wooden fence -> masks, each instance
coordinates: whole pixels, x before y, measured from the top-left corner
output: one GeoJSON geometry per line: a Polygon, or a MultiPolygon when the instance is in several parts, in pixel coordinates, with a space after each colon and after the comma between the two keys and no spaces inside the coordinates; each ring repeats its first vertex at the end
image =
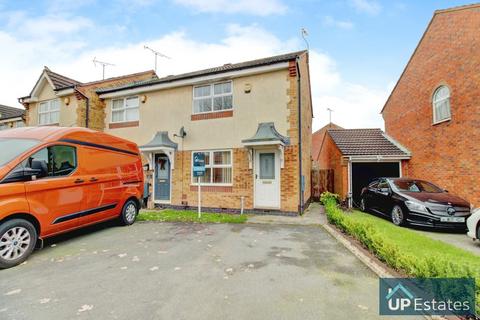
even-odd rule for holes
{"type": "Polygon", "coordinates": [[[318,201],[320,197],[321,193],[326,192],[324,191],[334,192],[334,169],[312,169],[311,176],[312,195],[313,199],[318,201]]]}

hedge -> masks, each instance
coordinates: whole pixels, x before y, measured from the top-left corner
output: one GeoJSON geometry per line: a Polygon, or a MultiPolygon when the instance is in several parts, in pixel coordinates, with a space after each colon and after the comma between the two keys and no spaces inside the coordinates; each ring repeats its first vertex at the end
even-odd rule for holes
{"type": "MultiPolygon", "coordinates": [[[[422,256],[414,255],[407,249],[401,246],[396,242],[381,232],[379,226],[375,222],[364,220],[354,219],[351,214],[345,213],[338,205],[338,198],[335,194],[326,193],[321,195],[321,201],[325,206],[328,221],[343,232],[355,238],[382,261],[392,268],[408,276],[424,278],[428,277],[441,278],[475,278],[476,284],[476,303],[477,313],[480,313],[480,257],[478,258],[472,254],[472,263],[444,257],[438,252],[432,252],[422,256]]],[[[425,245],[426,250],[428,250],[428,241],[436,241],[417,234],[410,230],[402,229],[410,236],[417,237],[426,243],[418,243],[419,246],[425,245]]],[[[470,255],[462,250],[457,250],[463,254],[470,255]]],[[[379,217],[374,219],[382,220],[379,217]]]]}

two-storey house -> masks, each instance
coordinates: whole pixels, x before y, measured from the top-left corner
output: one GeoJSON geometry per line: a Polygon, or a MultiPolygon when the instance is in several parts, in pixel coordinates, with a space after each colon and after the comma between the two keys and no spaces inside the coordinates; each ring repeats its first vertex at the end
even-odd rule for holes
{"type": "Polygon", "coordinates": [[[17,108],[6,106],[4,105],[0,105],[0,130],[3,130],[13,128],[22,127],[25,125],[24,118],[25,114],[25,110],[17,108]]]}
{"type": "Polygon", "coordinates": [[[309,77],[308,52],[302,51],[257,60],[225,65],[214,68],[156,79],[99,89],[95,92],[106,105],[105,132],[137,142],[146,161],[147,179],[151,186],[149,206],[192,208],[197,205],[198,183],[201,187],[202,205],[208,210],[215,210],[255,212],[264,211],[292,214],[301,212],[310,198],[311,138],[312,108],[309,77]],[[199,181],[192,175],[192,159],[198,153],[205,154],[206,174],[199,181]]]}
{"type": "Polygon", "coordinates": [[[480,206],[480,61],[480,4],[475,4],[436,11],[425,32],[385,105],[382,112],[385,123],[386,133],[396,139],[411,152],[411,159],[404,164],[404,175],[429,180],[468,200],[476,206],[480,206]]]}
{"type": "Polygon", "coordinates": [[[19,98],[19,102],[26,108],[25,121],[27,126],[32,126],[55,125],[66,127],[71,127],[75,126],[92,128],[98,130],[103,130],[105,121],[105,105],[96,93],[97,89],[114,85],[119,85],[135,81],[148,80],[157,77],[154,71],[149,71],[85,83],[75,80],[51,71],[48,67],[45,67],[29,95],[24,97],[19,98]]]}

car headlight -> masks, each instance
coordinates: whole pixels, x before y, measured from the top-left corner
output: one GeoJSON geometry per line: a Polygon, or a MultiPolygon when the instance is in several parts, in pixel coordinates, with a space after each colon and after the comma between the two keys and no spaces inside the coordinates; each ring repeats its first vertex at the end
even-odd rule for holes
{"type": "Polygon", "coordinates": [[[422,204],[417,202],[411,201],[405,201],[405,203],[409,210],[413,211],[428,212],[426,207],[422,204]]]}

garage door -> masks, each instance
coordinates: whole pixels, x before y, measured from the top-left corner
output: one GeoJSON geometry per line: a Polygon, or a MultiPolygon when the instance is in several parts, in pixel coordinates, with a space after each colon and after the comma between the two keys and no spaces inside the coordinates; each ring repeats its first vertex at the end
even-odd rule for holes
{"type": "Polygon", "coordinates": [[[366,186],[373,180],[380,177],[400,177],[400,171],[398,162],[364,162],[360,163],[352,163],[352,194],[355,207],[359,203],[359,199],[361,192],[362,188],[366,186]]]}

